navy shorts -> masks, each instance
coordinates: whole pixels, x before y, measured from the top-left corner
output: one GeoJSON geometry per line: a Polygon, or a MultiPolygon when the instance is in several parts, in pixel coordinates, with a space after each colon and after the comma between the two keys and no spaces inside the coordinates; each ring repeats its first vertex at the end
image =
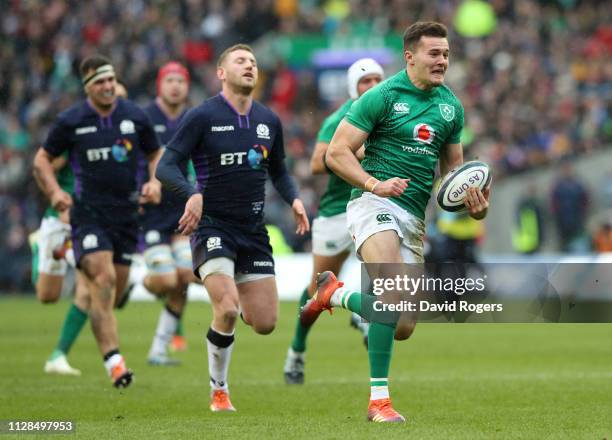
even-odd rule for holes
{"type": "Polygon", "coordinates": [[[136,251],[138,236],[138,224],[135,220],[121,223],[112,223],[97,215],[88,215],[84,212],[78,209],[73,209],[71,213],[71,223],[72,229],[71,233],[73,249],[78,268],[80,268],[80,261],[84,255],[100,251],[113,251],[113,263],[123,265],[130,265],[133,255],[136,251]]]}
{"type": "Polygon", "coordinates": [[[247,227],[225,222],[205,215],[200,222],[197,229],[191,236],[191,244],[194,275],[199,276],[197,272],[199,267],[207,261],[214,258],[225,257],[235,261],[235,273],[256,274],[275,274],[273,257],[268,234],[264,224],[247,227]]]}

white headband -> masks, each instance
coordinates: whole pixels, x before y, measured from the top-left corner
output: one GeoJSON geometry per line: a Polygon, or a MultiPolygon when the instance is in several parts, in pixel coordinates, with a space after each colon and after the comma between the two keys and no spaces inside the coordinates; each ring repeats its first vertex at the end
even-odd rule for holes
{"type": "Polygon", "coordinates": [[[111,64],[107,64],[97,68],[92,74],[87,77],[85,77],[82,81],[83,86],[85,86],[89,83],[97,80],[107,76],[111,77],[115,76],[114,68],[111,64]]]}
{"type": "Polygon", "coordinates": [[[384,78],[384,72],[382,67],[373,58],[363,58],[358,60],[349,67],[347,74],[348,92],[350,97],[354,100],[358,98],[359,96],[357,88],[359,81],[364,77],[371,74],[377,74],[384,78]]]}

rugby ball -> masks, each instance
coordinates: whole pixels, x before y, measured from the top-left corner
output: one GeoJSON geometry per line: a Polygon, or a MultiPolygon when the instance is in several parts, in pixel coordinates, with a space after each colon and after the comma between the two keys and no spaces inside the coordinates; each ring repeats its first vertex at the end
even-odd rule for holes
{"type": "Polygon", "coordinates": [[[480,161],[469,161],[450,171],[443,179],[439,187],[437,194],[437,201],[439,206],[446,211],[455,212],[459,211],[465,208],[463,201],[466,195],[467,191],[470,187],[478,187],[482,190],[491,184],[491,174],[488,165],[480,161]]]}

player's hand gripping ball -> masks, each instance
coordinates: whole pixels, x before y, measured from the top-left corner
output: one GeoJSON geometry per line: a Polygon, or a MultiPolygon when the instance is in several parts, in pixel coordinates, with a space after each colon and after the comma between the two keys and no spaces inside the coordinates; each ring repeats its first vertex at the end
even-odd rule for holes
{"type": "Polygon", "coordinates": [[[439,187],[437,194],[437,201],[440,207],[446,211],[455,212],[465,209],[464,201],[468,188],[473,187],[478,187],[482,191],[490,185],[491,181],[491,173],[488,165],[480,161],[469,161],[450,171],[443,179],[439,187]]]}

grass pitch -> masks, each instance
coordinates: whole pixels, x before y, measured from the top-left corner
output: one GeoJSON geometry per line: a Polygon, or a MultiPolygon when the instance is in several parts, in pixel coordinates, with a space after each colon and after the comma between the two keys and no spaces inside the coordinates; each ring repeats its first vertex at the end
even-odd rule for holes
{"type": "Polygon", "coordinates": [[[284,357],[293,332],[296,304],[282,303],[279,323],[273,335],[258,336],[240,322],[229,378],[233,402],[239,411],[234,414],[212,414],[208,409],[208,385],[204,335],[210,321],[210,307],[202,303],[190,303],[184,319],[190,350],[177,356],[184,362],[179,368],[148,367],[146,357],[160,309],[160,303],[133,303],[118,314],[122,352],[137,378],[128,390],[115,390],[106,376],[88,325],[68,356],[72,365],[82,370],[83,377],[48,376],[42,372],[43,362],[54,346],[68,302],[45,307],[32,299],[0,298],[0,419],[41,420],[73,420],[76,424],[76,438],[333,439],[371,438],[454,439],[612,439],[612,324],[590,325],[550,324],[420,324],[410,341],[396,343],[390,378],[391,394],[395,407],[409,419],[407,425],[382,425],[365,422],[369,385],[366,353],[358,333],[348,327],[349,314],[341,311],[322,316],[310,335],[306,365],[306,385],[289,387],[284,385],[282,371],[284,357]]]}

